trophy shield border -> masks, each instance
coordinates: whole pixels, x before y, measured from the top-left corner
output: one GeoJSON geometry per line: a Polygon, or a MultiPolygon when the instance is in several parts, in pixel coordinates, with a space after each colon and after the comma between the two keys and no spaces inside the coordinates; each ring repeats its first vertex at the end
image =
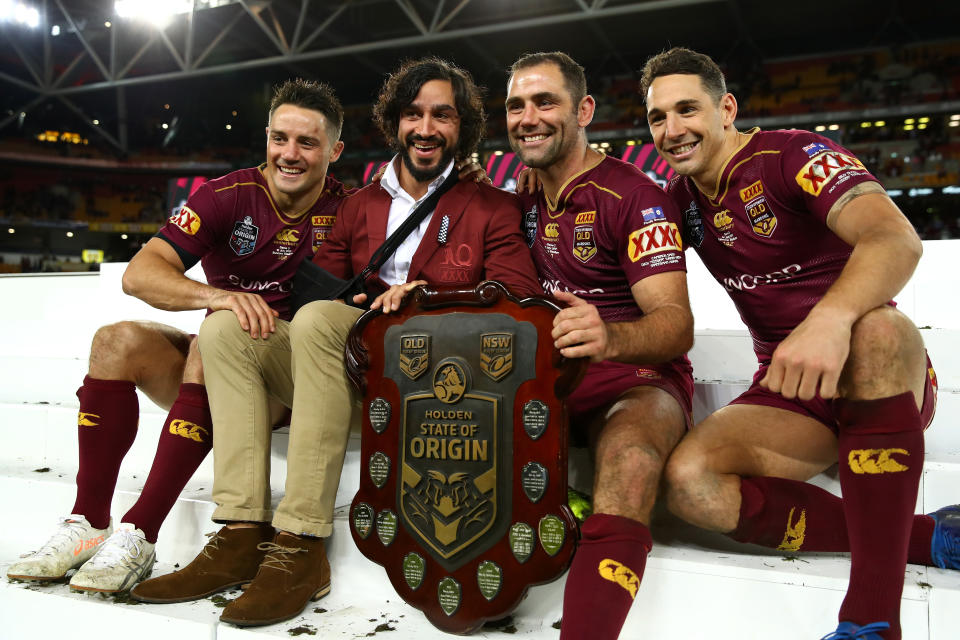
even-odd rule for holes
{"type": "Polygon", "coordinates": [[[577,523],[567,504],[567,454],[569,434],[567,411],[563,401],[582,379],[588,365],[587,358],[565,359],[553,345],[550,329],[559,306],[544,296],[516,298],[500,283],[486,280],[472,289],[449,287],[417,287],[395,312],[368,311],[358,320],[347,339],[345,357],[346,373],[362,397],[360,485],[349,511],[349,527],[356,546],[366,557],[384,567],[397,594],[410,605],[422,611],[434,626],[449,633],[468,634],[488,621],[502,619],[516,608],[531,586],[557,580],[569,567],[579,535],[577,523]],[[513,485],[498,488],[510,494],[502,497],[508,506],[506,534],[460,563],[445,566],[411,535],[400,514],[398,483],[402,481],[400,426],[405,401],[396,382],[385,374],[385,349],[369,349],[368,345],[383,345],[386,332],[414,317],[440,315],[463,311],[474,314],[506,314],[536,327],[537,345],[535,354],[512,352],[515,368],[522,357],[534,357],[534,378],[521,382],[514,393],[511,414],[504,417],[504,435],[512,437],[509,473],[513,485]],[[522,487],[522,470],[533,462],[543,470],[534,477],[548,480],[545,487],[522,487]],[[393,460],[386,475],[366,471],[376,455],[393,460]],[[383,511],[389,524],[387,537],[371,534],[370,521],[376,522],[383,511]],[[530,411],[530,403],[537,403],[538,411],[530,411]],[[384,401],[393,409],[382,411],[384,401]]]}

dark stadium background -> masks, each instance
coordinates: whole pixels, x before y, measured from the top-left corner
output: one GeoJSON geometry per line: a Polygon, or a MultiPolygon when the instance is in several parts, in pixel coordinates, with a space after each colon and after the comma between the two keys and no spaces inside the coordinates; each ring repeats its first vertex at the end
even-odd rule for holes
{"type": "MultiPolygon", "coordinates": [[[[501,184],[519,168],[508,152],[503,119],[506,67],[523,52],[562,49],[584,65],[599,109],[589,134],[592,143],[664,177],[667,169],[644,145],[650,142],[636,86],[637,71],[650,54],[680,44],[708,53],[721,63],[740,105],[739,127],[816,129],[853,149],[877,175],[926,240],[960,236],[960,2],[850,1],[791,3],[754,0],[364,0],[197,0],[163,27],[118,15],[113,0],[17,0],[0,5],[0,272],[96,268],[81,259],[126,260],[162,224],[176,198],[196,177],[212,177],[263,161],[265,115],[272,85],[290,76],[317,78],[333,85],[346,108],[345,153],[331,171],[343,181],[359,185],[388,154],[370,119],[370,107],[384,78],[403,59],[436,53],[466,67],[488,90],[489,131],[478,159],[501,184]]],[[[148,3],[156,8],[184,4],[171,0],[148,3]]]]}

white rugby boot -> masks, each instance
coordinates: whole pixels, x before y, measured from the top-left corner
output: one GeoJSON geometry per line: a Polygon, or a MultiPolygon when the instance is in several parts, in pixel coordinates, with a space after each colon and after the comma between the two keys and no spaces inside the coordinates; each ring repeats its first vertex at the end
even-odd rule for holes
{"type": "Polygon", "coordinates": [[[94,528],[83,515],[72,514],[60,519],[57,531],[38,551],[26,555],[8,568],[7,577],[13,579],[47,581],[59,579],[65,576],[67,572],[80,566],[92,557],[100,546],[112,534],[112,519],[105,530],[94,528]]]}
{"type": "Polygon", "coordinates": [[[94,556],[82,566],[73,576],[70,582],[70,588],[76,590],[109,593],[125,592],[144,579],[151,573],[155,558],[154,544],[147,541],[143,531],[128,523],[121,523],[116,530],[101,546],[94,556]]]}

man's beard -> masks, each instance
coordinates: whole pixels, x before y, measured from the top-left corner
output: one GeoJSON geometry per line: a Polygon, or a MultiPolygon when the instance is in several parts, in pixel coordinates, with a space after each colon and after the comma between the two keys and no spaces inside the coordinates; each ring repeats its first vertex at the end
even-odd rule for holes
{"type": "Polygon", "coordinates": [[[425,138],[416,135],[412,135],[407,137],[407,142],[403,149],[402,160],[407,169],[414,179],[419,182],[429,182],[441,175],[454,157],[455,152],[453,148],[442,146],[445,141],[439,137],[425,138]],[[414,142],[436,144],[441,145],[442,151],[439,162],[431,167],[425,167],[419,166],[412,156],[414,142]]]}

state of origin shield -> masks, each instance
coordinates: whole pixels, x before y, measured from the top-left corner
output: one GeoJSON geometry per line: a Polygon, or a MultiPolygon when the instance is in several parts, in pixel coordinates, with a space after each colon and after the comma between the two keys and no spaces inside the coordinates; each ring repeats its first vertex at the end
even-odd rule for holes
{"type": "Polygon", "coordinates": [[[567,422],[563,401],[585,372],[586,360],[565,360],[553,347],[550,332],[557,307],[544,297],[517,300],[500,283],[484,282],[472,290],[418,288],[395,313],[368,312],[359,319],[347,342],[346,361],[348,374],[363,396],[360,486],[350,509],[350,529],[360,552],[385,568],[396,592],[442,630],[466,634],[489,620],[502,618],[517,606],[530,585],[552,581],[564,572],[572,559],[578,527],[567,505],[567,422]]]}

